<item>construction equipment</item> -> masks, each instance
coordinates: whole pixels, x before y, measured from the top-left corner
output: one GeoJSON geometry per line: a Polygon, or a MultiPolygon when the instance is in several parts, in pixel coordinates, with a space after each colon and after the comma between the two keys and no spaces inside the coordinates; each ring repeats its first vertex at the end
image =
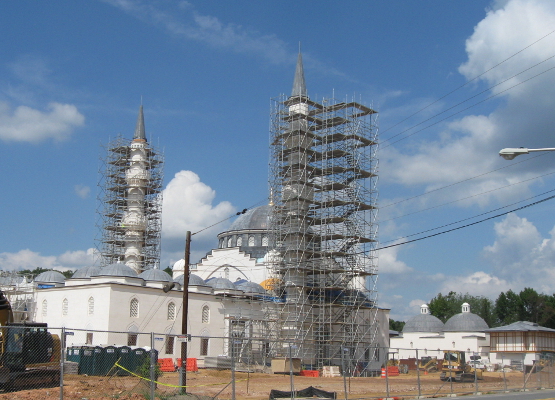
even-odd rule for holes
{"type": "Polygon", "coordinates": [[[51,385],[58,385],[60,380],[60,362],[61,342],[58,335],[53,335],[48,332],[46,323],[13,323],[13,315],[10,304],[2,291],[0,293],[0,389],[11,390],[51,385]]]}
{"type": "Polygon", "coordinates": [[[418,369],[425,372],[429,373],[438,371],[438,366],[437,357],[426,356],[421,358],[420,359],[418,365],[418,369]]]}
{"type": "Polygon", "coordinates": [[[482,370],[472,366],[472,362],[467,363],[465,359],[465,351],[444,351],[444,356],[440,378],[443,381],[468,382],[472,382],[476,379],[483,379],[482,370]]]}

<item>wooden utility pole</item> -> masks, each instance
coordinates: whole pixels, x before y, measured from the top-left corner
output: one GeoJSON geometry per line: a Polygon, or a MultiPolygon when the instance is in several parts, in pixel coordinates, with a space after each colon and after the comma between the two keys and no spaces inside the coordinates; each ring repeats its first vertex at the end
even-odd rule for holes
{"type": "Polygon", "coordinates": [[[188,332],[187,331],[188,309],[188,296],[189,272],[190,243],[191,245],[191,232],[187,230],[186,235],[184,262],[184,276],[183,283],[182,322],[182,329],[181,329],[183,338],[181,344],[181,364],[180,379],[181,393],[184,394],[187,392],[186,387],[187,351],[188,332]]]}

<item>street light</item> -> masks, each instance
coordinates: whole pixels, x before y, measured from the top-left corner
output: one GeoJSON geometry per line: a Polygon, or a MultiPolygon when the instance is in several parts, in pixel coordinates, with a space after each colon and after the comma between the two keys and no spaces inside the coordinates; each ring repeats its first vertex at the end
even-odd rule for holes
{"type": "Polygon", "coordinates": [[[511,160],[518,156],[519,155],[525,154],[529,154],[530,152],[549,151],[555,151],[555,148],[548,148],[530,149],[521,147],[519,148],[506,148],[502,149],[499,153],[500,156],[507,160],[511,160]]]}

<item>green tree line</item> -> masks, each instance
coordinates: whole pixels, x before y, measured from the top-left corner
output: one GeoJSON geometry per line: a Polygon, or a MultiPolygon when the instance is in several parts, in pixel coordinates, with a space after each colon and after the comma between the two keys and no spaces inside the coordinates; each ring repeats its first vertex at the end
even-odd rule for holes
{"type": "MultiPolygon", "coordinates": [[[[462,304],[466,302],[470,305],[471,312],[483,318],[490,328],[507,325],[519,321],[526,321],[533,322],[545,327],[555,329],[555,294],[549,295],[538,293],[533,288],[525,288],[517,294],[511,290],[501,292],[495,301],[483,296],[475,296],[468,294],[457,293],[452,291],[445,295],[440,293],[429,301],[430,313],[438,318],[444,323],[454,315],[460,313],[462,304]]],[[[390,329],[401,331],[405,323],[401,321],[390,320],[390,329]]]]}

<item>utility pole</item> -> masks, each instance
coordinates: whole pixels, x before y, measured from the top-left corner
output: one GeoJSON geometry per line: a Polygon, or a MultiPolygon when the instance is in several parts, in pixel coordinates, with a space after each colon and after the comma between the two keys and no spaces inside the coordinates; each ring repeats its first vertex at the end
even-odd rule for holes
{"type": "Polygon", "coordinates": [[[187,331],[188,309],[188,297],[189,271],[190,248],[191,240],[191,232],[187,230],[186,235],[184,262],[184,275],[183,286],[182,323],[182,332],[183,340],[181,343],[181,363],[180,380],[181,394],[185,394],[187,392],[186,387],[186,376],[187,354],[187,344],[188,336],[187,331]]]}

